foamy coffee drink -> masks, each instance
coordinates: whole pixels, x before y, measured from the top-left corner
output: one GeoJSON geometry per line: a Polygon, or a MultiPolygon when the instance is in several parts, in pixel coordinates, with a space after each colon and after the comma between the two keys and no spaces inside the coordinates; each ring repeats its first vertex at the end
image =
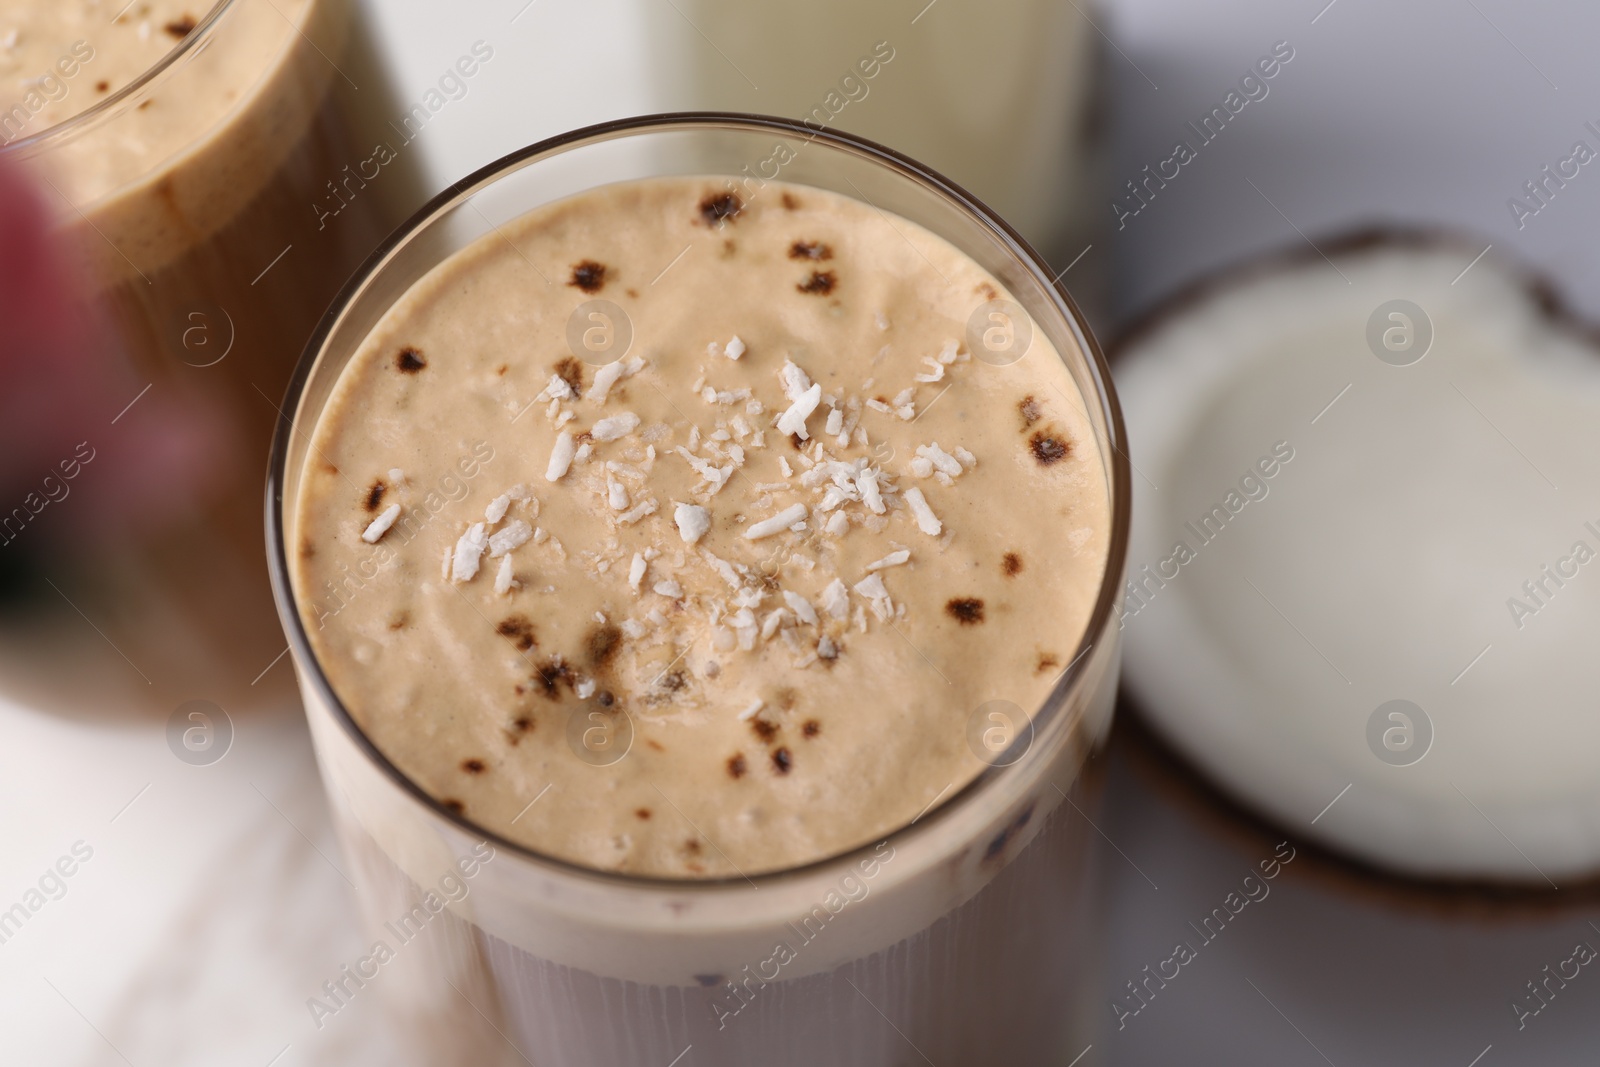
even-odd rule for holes
{"type": "Polygon", "coordinates": [[[880,838],[957,792],[1042,702],[1074,657],[1100,590],[1110,537],[1104,465],[1078,387],[1048,339],[1030,327],[996,279],[942,238],[861,201],[811,187],[773,183],[741,195],[720,179],[665,178],[615,183],[538,209],[486,235],[426,274],[383,316],[344,371],[314,431],[289,544],[294,589],[313,648],[337,695],[380,750],[426,792],[478,825],[544,854],[612,872],[690,878],[751,874],[804,864],[880,838]]]}

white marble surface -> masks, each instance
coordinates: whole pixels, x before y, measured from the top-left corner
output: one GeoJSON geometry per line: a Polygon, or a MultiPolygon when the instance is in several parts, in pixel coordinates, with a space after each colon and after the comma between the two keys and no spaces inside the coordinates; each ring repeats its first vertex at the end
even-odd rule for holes
{"type": "MultiPolygon", "coordinates": [[[[359,1002],[317,1031],[304,1001],[359,945],[299,711],[292,706],[236,718],[238,734],[226,759],[208,768],[187,767],[171,756],[158,723],[121,724],[112,713],[72,720],[0,703],[0,908],[9,906],[79,839],[94,855],[0,952],[0,1060],[8,1064],[213,1065],[408,1064],[406,1050],[392,1047],[374,1003],[359,1002]]],[[[1100,23],[1118,42],[1109,62],[1117,178],[1164,154],[1181,121],[1209,108],[1273,40],[1291,39],[1298,55],[1265,99],[1163,197],[1074,269],[1113,272],[1122,313],[1139,309],[1204,268],[1261,246],[1374,216],[1463,225],[1554,270],[1595,311],[1600,270],[1592,239],[1600,212],[1600,178],[1584,174],[1519,233],[1504,202],[1600,117],[1600,68],[1589,57],[1600,13],[1546,0],[1381,3],[1376,0],[1233,0],[1203,5],[1161,0],[1117,0],[1100,23]]],[[[1321,910],[1290,908],[1214,958],[1229,963],[1175,991],[1138,1035],[1092,1051],[1082,1067],[1182,1052],[1189,1063],[1324,1063],[1324,1056],[1242,986],[1241,1000],[1215,995],[1220,980],[1282,973],[1292,985],[1278,1005],[1334,1057],[1328,1062],[1467,1063],[1490,1043],[1483,1067],[1501,1062],[1565,1063],[1579,1047],[1593,1048],[1594,990],[1576,989],[1528,1041],[1509,1031],[1504,1001],[1570,944],[1572,923],[1526,929],[1513,944],[1468,923],[1401,936],[1416,927],[1379,911],[1367,915],[1362,953],[1325,941],[1295,949],[1291,939],[1352,906],[1324,901],[1321,910]],[[1433,954],[1440,966],[1396,971],[1384,950],[1433,954]],[[1413,988],[1378,978],[1416,975],[1413,988]]],[[[407,0],[368,0],[399,68],[401,97],[415,98],[476,39],[490,41],[499,57],[418,139],[437,186],[518,146],[581,124],[676,104],[651,92],[638,6],[668,0],[484,0],[469,7],[407,0]]],[[[1160,892],[1129,871],[1115,887],[1116,966],[1144,959],[1168,920],[1209,909],[1228,851],[1198,839],[1137,788],[1121,789],[1109,828],[1119,847],[1156,877],[1160,892]]]]}

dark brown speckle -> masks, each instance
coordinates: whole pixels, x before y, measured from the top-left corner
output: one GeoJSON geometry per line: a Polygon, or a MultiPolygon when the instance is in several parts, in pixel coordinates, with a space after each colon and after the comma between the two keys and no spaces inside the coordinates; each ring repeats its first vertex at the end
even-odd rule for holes
{"type": "Polygon", "coordinates": [[[1067,457],[1071,448],[1070,443],[1047,431],[1036,431],[1029,440],[1030,451],[1041,465],[1049,466],[1067,457]]]}
{"type": "Polygon", "coordinates": [[[1002,570],[1007,576],[1014,577],[1023,570],[1023,562],[1021,556],[1014,552],[1006,552],[1002,560],[1002,570]]]}
{"type": "Polygon", "coordinates": [[[974,625],[984,621],[984,602],[977,598],[966,597],[950,599],[946,605],[946,611],[962,625],[974,625]]]}
{"type": "Polygon", "coordinates": [[[1021,400],[1018,404],[1018,410],[1022,417],[1025,429],[1031,427],[1042,416],[1042,409],[1035,397],[1029,395],[1021,400]]]}
{"type": "Polygon", "coordinates": [[[197,25],[196,20],[191,16],[186,14],[180,18],[165,24],[164,28],[167,33],[180,40],[193,31],[197,25]]]}
{"type": "Polygon", "coordinates": [[[582,392],[582,364],[576,359],[569,356],[562,359],[553,365],[553,371],[575,392],[582,392]]]}
{"type": "Polygon", "coordinates": [[[622,632],[617,626],[609,624],[596,625],[586,637],[585,646],[590,665],[595,668],[603,668],[612,660],[620,649],[622,641],[622,632]]]}
{"type": "Polygon", "coordinates": [[[775,771],[781,775],[786,775],[792,768],[793,764],[792,757],[787,747],[780,747],[771,754],[771,760],[775,771]]]}
{"type": "Polygon", "coordinates": [[[732,778],[738,779],[743,776],[747,770],[747,766],[745,758],[742,754],[736,754],[728,759],[726,764],[728,772],[732,778]]]}
{"type": "Polygon", "coordinates": [[[475,775],[483,773],[486,769],[486,765],[483,760],[476,758],[470,758],[465,760],[461,764],[461,769],[465,772],[469,774],[475,775]]]}
{"type": "Polygon", "coordinates": [[[805,722],[802,727],[802,733],[805,738],[812,738],[818,736],[821,730],[820,723],[814,719],[810,719],[805,722]]]}
{"type": "Polygon", "coordinates": [[[791,211],[798,209],[801,205],[800,200],[791,193],[785,192],[782,196],[782,204],[784,208],[791,211]]]}
{"type": "Polygon", "coordinates": [[[458,815],[464,814],[465,809],[465,804],[456,798],[443,798],[440,802],[445,808],[458,815]]]}
{"type": "Polygon", "coordinates": [[[387,490],[387,484],[380,479],[375,481],[369,488],[363,502],[364,509],[369,513],[377,511],[387,490]]]}
{"type": "Polygon", "coordinates": [[[103,80],[96,82],[96,91],[103,93],[108,91],[110,86],[108,81],[103,80]]]}
{"type": "Polygon", "coordinates": [[[815,295],[827,295],[831,293],[837,284],[836,275],[831,271],[813,271],[805,281],[796,285],[797,290],[803,293],[815,295]]]}
{"type": "Polygon", "coordinates": [[[587,293],[594,293],[600,291],[605,282],[607,270],[606,266],[593,260],[586,259],[573,266],[569,284],[587,293]]]}
{"type": "Polygon", "coordinates": [[[420,351],[410,346],[401,349],[396,358],[396,366],[403,373],[414,374],[425,368],[427,364],[420,351]]]}
{"type": "Polygon", "coordinates": [[[700,215],[707,226],[714,226],[724,222],[734,222],[743,208],[743,202],[737,194],[730,192],[708,194],[699,205],[700,215]]]}
{"type": "Polygon", "coordinates": [[[634,815],[641,820],[649,820],[652,816],[652,811],[648,808],[641,807],[635,810],[634,815]]]}
{"type": "Polygon", "coordinates": [[[496,632],[508,639],[521,651],[527,651],[537,643],[533,624],[526,615],[519,614],[510,616],[497,623],[496,632]]]}
{"type": "Polygon", "coordinates": [[[1055,654],[1046,652],[1039,655],[1036,666],[1036,673],[1041,674],[1060,666],[1060,660],[1055,654]]]}
{"type": "Polygon", "coordinates": [[[759,739],[764,742],[770,741],[778,732],[778,725],[761,718],[757,717],[750,720],[752,730],[759,739]]]}
{"type": "Polygon", "coordinates": [[[832,258],[833,254],[831,247],[825,243],[810,241],[795,241],[791,246],[789,252],[789,258],[817,261],[828,260],[832,258]]]}

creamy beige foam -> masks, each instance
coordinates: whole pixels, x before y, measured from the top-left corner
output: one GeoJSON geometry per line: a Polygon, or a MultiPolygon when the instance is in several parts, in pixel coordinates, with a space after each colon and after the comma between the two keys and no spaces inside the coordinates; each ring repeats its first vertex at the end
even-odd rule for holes
{"type": "Polygon", "coordinates": [[[1039,332],[1022,360],[1000,367],[970,358],[964,338],[970,314],[1001,291],[993,278],[942,239],[864,204],[811,188],[771,184],[738,206],[712,178],[616,184],[539,210],[479,240],[424,277],[387,314],[346,369],[318,426],[291,539],[293,579],[316,652],[335,689],[378,746],[421,787],[483,826],[547,853],[608,870],[690,877],[769,871],[830,855],[906,824],[983,768],[968,740],[970,721],[991,700],[1037,708],[1074,653],[1094,604],[1108,548],[1108,505],[1101,460],[1073,378],[1039,332]],[[634,332],[630,351],[610,364],[582,363],[568,351],[569,316],[589,299],[622,307],[634,332]]]}

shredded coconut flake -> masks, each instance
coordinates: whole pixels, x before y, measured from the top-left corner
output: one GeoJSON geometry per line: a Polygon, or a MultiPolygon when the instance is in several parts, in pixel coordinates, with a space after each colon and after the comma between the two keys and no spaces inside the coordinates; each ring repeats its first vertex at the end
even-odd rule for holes
{"type": "Polygon", "coordinates": [[[618,439],[634,431],[640,424],[639,416],[631,412],[622,412],[615,416],[599,419],[590,431],[595,439],[601,441],[609,441],[618,439]]]}
{"type": "Polygon", "coordinates": [[[886,506],[881,495],[878,470],[867,466],[857,473],[855,483],[862,500],[873,513],[881,515],[886,512],[886,506]]]}
{"type": "Polygon", "coordinates": [[[780,381],[787,397],[791,403],[799,399],[811,386],[811,381],[806,373],[799,367],[791,361],[786,359],[779,373],[780,381]]]}
{"type": "Polygon", "coordinates": [[[612,480],[608,482],[607,491],[608,504],[611,509],[617,511],[625,511],[629,504],[629,498],[626,488],[618,481],[612,480]]]}
{"type": "Polygon", "coordinates": [[[796,434],[803,440],[809,439],[809,434],[806,429],[806,421],[819,405],[821,400],[821,384],[813,384],[792,402],[791,406],[777,419],[777,430],[785,435],[796,434]]]}
{"type": "Polygon", "coordinates": [[[786,508],[774,516],[751,525],[744,531],[745,539],[755,540],[767,537],[780,532],[804,520],[808,512],[806,505],[797,503],[786,508]]]}
{"type": "Polygon", "coordinates": [[[738,361],[746,351],[745,343],[735,334],[723,349],[724,353],[729,359],[738,361]]]}
{"type": "Polygon", "coordinates": [[[761,711],[764,706],[764,700],[757,698],[743,710],[737,714],[737,718],[741,721],[748,721],[761,711]]]}
{"type": "Polygon", "coordinates": [[[631,509],[617,516],[617,521],[624,525],[632,525],[647,516],[656,512],[658,503],[653,499],[648,499],[636,505],[631,509]]]}
{"type": "Polygon", "coordinates": [[[585,399],[602,404],[606,400],[613,385],[618,381],[635,373],[643,367],[643,360],[636,358],[631,360],[617,360],[602,366],[595,371],[593,383],[585,395],[585,399]]]}
{"type": "Polygon", "coordinates": [[[494,581],[494,592],[498,595],[505,595],[509,593],[514,584],[512,559],[507,555],[502,560],[494,581]]]}
{"type": "Polygon", "coordinates": [[[818,616],[812,605],[804,596],[791,591],[785,590],[782,595],[786,603],[799,619],[806,624],[813,625],[818,624],[818,616]]]}
{"type": "Polygon", "coordinates": [[[636,553],[632,556],[628,578],[628,583],[631,589],[636,593],[640,590],[641,583],[647,571],[648,563],[640,554],[636,553]]]}
{"type": "Polygon", "coordinates": [[[478,572],[482,555],[488,544],[484,523],[479,522],[471,525],[458,541],[455,547],[450,576],[451,580],[458,583],[470,581],[478,572]]]}
{"type": "Polygon", "coordinates": [[[844,511],[838,510],[830,517],[825,527],[826,532],[835,536],[841,536],[848,531],[849,523],[848,519],[844,511]]]}
{"type": "Polygon", "coordinates": [[[558,482],[570,469],[576,453],[575,439],[570,432],[564,431],[559,434],[553,447],[545,476],[548,482],[558,482]]]}
{"type": "Polygon", "coordinates": [[[488,546],[491,557],[496,558],[502,557],[529,540],[533,531],[527,522],[518,519],[511,522],[488,538],[488,546]]]}
{"type": "Polygon", "coordinates": [[[674,600],[684,595],[682,589],[677,581],[669,579],[656,582],[652,587],[653,591],[660,595],[674,600]]]}
{"type": "Polygon", "coordinates": [[[823,591],[821,595],[821,601],[823,608],[833,619],[840,620],[846,618],[849,608],[848,590],[842,580],[835,578],[823,591]]]}
{"type": "Polygon", "coordinates": [[[706,508],[697,505],[682,503],[675,503],[674,521],[684,542],[688,544],[696,544],[709,529],[710,523],[709,513],[706,508]]]}
{"type": "Polygon", "coordinates": [[[376,544],[394,524],[400,513],[400,505],[392,504],[371,521],[361,535],[362,540],[370,544],[376,544]]]}
{"type": "Polygon", "coordinates": [[[932,511],[920,489],[912,487],[905,490],[904,497],[911,510],[919,528],[928,536],[938,536],[942,529],[942,524],[932,511]]]}
{"type": "Polygon", "coordinates": [[[910,551],[903,549],[894,552],[870,564],[865,568],[869,573],[889,567],[905,564],[910,558],[910,551]]]}
{"type": "Polygon", "coordinates": [[[574,398],[576,394],[569,383],[559,375],[552,374],[545,391],[546,395],[557,400],[568,400],[574,398]]]}

